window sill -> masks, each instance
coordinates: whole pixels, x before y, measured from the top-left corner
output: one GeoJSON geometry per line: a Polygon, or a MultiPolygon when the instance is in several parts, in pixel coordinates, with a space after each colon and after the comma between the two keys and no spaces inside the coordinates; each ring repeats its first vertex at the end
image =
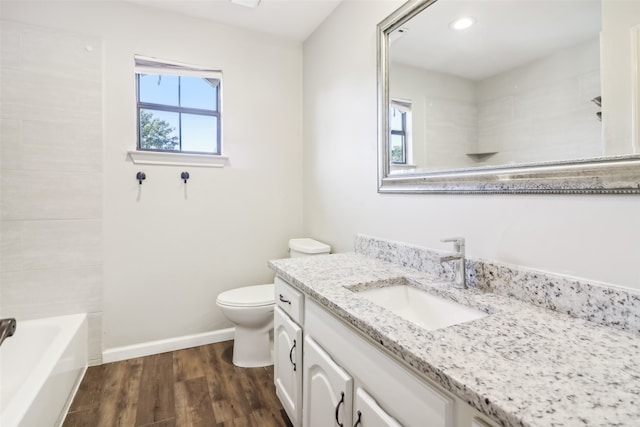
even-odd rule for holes
{"type": "Polygon", "coordinates": [[[188,166],[211,167],[216,167],[221,168],[228,165],[228,157],[217,155],[196,154],[184,153],[163,152],[143,151],[133,150],[128,152],[129,157],[134,164],[161,165],[174,166],[188,166]]]}

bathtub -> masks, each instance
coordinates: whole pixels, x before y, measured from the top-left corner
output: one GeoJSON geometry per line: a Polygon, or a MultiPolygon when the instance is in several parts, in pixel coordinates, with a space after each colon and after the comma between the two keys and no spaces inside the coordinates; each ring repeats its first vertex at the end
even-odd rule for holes
{"type": "Polygon", "coordinates": [[[87,325],[86,314],[71,315],[23,321],[18,320],[15,336],[6,339],[0,348],[0,426],[5,427],[51,427],[61,425],[70,404],[87,367],[87,325]]]}

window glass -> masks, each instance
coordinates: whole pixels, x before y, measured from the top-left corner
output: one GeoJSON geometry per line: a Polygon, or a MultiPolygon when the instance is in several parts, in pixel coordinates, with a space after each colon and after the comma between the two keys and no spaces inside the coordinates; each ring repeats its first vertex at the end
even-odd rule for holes
{"type": "Polygon", "coordinates": [[[391,134],[390,138],[391,162],[394,163],[405,163],[405,150],[404,137],[403,135],[391,134]]]}
{"type": "Polygon", "coordinates": [[[409,153],[411,141],[410,131],[411,123],[411,102],[408,100],[392,100],[389,111],[390,119],[389,121],[390,125],[389,134],[390,132],[390,152],[389,154],[391,163],[396,164],[405,164],[409,161],[410,153],[409,153]]]}
{"type": "Polygon", "coordinates": [[[140,102],[175,106],[179,106],[179,77],[171,75],[146,74],[141,74],[139,81],[140,102]]]}
{"type": "Polygon", "coordinates": [[[391,108],[391,119],[390,123],[392,131],[393,130],[400,130],[400,131],[404,130],[404,117],[405,113],[397,109],[393,108],[391,108]]]}
{"type": "Polygon", "coordinates": [[[188,77],[182,76],[180,79],[180,94],[181,96],[180,103],[182,107],[206,109],[211,110],[217,110],[216,100],[217,102],[217,81],[214,80],[213,84],[207,79],[195,77],[188,77]]]}
{"type": "Polygon", "coordinates": [[[212,152],[218,132],[217,129],[217,122],[215,117],[209,116],[189,114],[181,114],[182,126],[182,150],[192,152],[212,152]]]}

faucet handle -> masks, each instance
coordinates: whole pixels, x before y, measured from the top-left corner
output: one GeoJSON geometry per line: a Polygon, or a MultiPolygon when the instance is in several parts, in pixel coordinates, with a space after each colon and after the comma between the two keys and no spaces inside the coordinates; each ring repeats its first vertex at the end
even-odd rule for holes
{"type": "Polygon", "coordinates": [[[449,238],[441,239],[441,242],[453,242],[454,244],[454,249],[455,251],[464,255],[465,251],[465,239],[462,237],[452,237],[454,238],[449,238]]]}

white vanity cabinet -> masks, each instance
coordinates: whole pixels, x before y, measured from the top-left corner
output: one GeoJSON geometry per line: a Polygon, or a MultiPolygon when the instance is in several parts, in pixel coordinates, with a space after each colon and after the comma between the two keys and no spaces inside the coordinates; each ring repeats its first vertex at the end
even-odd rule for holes
{"type": "MultiPolygon", "coordinates": [[[[305,344],[304,363],[305,368],[304,383],[309,378],[307,356],[311,342],[315,342],[334,364],[354,378],[355,405],[345,405],[344,413],[350,412],[354,423],[343,424],[350,427],[361,418],[357,427],[396,426],[418,427],[427,425],[431,427],[454,427],[453,406],[453,399],[425,383],[348,326],[311,300],[306,300],[305,305],[305,322],[304,326],[305,344]]],[[[316,391],[308,389],[307,384],[303,384],[304,394],[303,418],[307,420],[307,403],[312,401],[316,398],[307,394],[316,391]]],[[[339,425],[335,424],[302,424],[306,427],[323,427],[329,425],[339,425]]],[[[354,399],[353,392],[348,396],[349,400],[354,399]]],[[[342,396],[338,392],[337,399],[342,396]]]]}
{"type": "Polygon", "coordinates": [[[301,402],[302,382],[302,328],[294,322],[277,306],[274,312],[274,381],[277,395],[294,426],[299,426],[302,410],[301,402]]]}
{"type": "Polygon", "coordinates": [[[305,340],[303,390],[304,401],[303,406],[303,425],[311,427],[334,426],[375,427],[403,427],[392,417],[361,387],[356,387],[354,392],[354,379],[348,372],[343,369],[310,337],[306,335],[305,340]]]}
{"type": "Polygon", "coordinates": [[[315,427],[334,426],[352,426],[352,411],[353,379],[347,372],[334,362],[330,356],[310,337],[305,337],[303,388],[303,426],[315,427]]]}
{"type": "Polygon", "coordinates": [[[280,279],[276,278],[275,342],[274,378],[277,393],[293,425],[297,427],[413,427],[495,427],[484,416],[464,402],[433,384],[395,359],[374,342],[280,279]]]}
{"type": "Polygon", "coordinates": [[[403,427],[381,407],[378,404],[363,388],[357,387],[355,395],[354,410],[354,427],[403,427]]]}
{"type": "Polygon", "coordinates": [[[293,425],[297,427],[302,425],[302,386],[303,378],[302,357],[303,335],[301,326],[303,313],[303,305],[304,299],[302,294],[285,283],[280,279],[276,277],[275,286],[275,296],[277,305],[274,311],[274,380],[276,393],[293,425]]]}

